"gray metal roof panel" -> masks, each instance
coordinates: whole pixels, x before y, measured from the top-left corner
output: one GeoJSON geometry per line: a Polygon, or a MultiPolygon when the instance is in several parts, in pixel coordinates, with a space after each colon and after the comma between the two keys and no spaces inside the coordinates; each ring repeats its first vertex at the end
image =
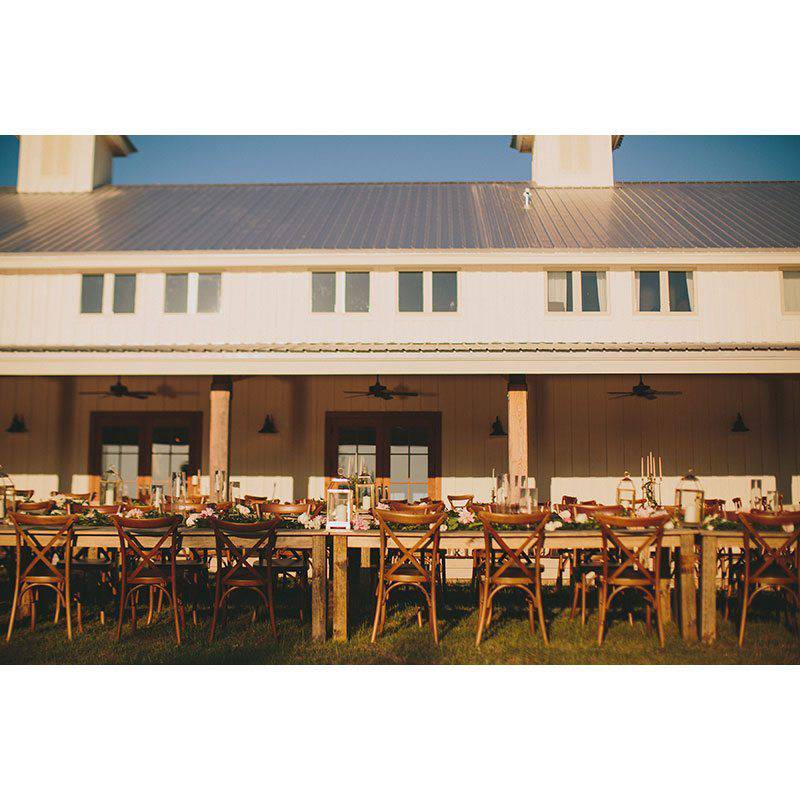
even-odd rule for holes
{"type": "Polygon", "coordinates": [[[728,183],[621,183],[611,188],[581,189],[532,189],[532,208],[524,209],[521,195],[526,183],[489,183],[262,184],[244,185],[106,186],[87,194],[19,194],[12,188],[0,188],[0,253],[209,250],[509,249],[800,248],[800,182],[728,183]]]}

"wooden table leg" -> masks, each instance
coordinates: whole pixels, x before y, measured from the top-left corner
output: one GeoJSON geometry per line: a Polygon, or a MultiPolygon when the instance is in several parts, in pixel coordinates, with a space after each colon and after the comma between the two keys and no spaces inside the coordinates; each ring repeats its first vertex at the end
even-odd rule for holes
{"type": "Polygon", "coordinates": [[[716,587],[717,565],[717,537],[705,535],[702,537],[701,570],[701,578],[700,583],[701,593],[700,614],[702,642],[710,644],[716,640],[716,587]]]}
{"type": "Polygon", "coordinates": [[[346,641],[348,637],[348,576],[347,535],[334,535],[333,540],[333,638],[338,641],[346,641]]]}
{"type": "Polygon", "coordinates": [[[680,599],[682,636],[684,641],[692,642],[697,640],[697,597],[695,583],[695,568],[696,558],[694,550],[695,535],[691,533],[680,535],[680,542],[681,546],[679,559],[680,571],[680,599]]]}
{"type": "Polygon", "coordinates": [[[312,581],[312,604],[311,613],[312,641],[326,641],[327,635],[327,537],[323,535],[317,535],[312,537],[312,564],[313,568],[312,581]]]}
{"type": "Polygon", "coordinates": [[[671,552],[669,548],[662,548],[661,553],[661,574],[658,585],[660,611],[663,624],[666,625],[672,622],[672,609],[670,593],[671,583],[670,569],[671,563],[671,552]]]}

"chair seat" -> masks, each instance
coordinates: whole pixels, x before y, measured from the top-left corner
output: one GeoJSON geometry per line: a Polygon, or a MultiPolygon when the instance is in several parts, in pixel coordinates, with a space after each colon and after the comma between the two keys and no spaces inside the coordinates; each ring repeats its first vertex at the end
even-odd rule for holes
{"type": "Polygon", "coordinates": [[[71,570],[76,571],[82,569],[110,569],[115,567],[114,563],[110,561],[101,559],[91,559],[87,558],[83,559],[74,560],[71,565],[71,570]]]}
{"type": "Polygon", "coordinates": [[[632,567],[625,568],[620,574],[612,577],[616,567],[609,564],[609,583],[624,586],[647,586],[652,584],[651,580],[632,567]]]}
{"type": "MultiPolygon", "coordinates": [[[[521,568],[514,566],[507,567],[499,576],[492,575],[490,579],[492,583],[504,585],[519,585],[532,584],[533,580],[521,568]]],[[[530,568],[531,572],[535,574],[535,569],[532,565],[530,568]]],[[[540,573],[544,571],[544,567],[540,565],[540,573]]],[[[485,575],[481,575],[481,579],[485,581],[485,575]]]]}
{"type": "Polygon", "coordinates": [[[272,560],[272,565],[273,571],[282,572],[304,572],[307,568],[307,563],[303,559],[287,557],[289,558],[280,558],[272,560]]]}
{"type": "Polygon", "coordinates": [[[762,583],[768,585],[796,585],[798,582],[797,577],[788,575],[785,570],[776,564],[772,564],[756,577],[755,573],[760,569],[757,565],[751,565],[750,578],[750,583],[762,583]]]}
{"type": "Polygon", "coordinates": [[[53,585],[66,583],[64,577],[53,575],[51,572],[49,575],[43,574],[30,574],[24,578],[24,583],[36,584],[40,585],[49,584],[53,585]]]}
{"type": "Polygon", "coordinates": [[[165,584],[170,581],[169,566],[162,568],[145,568],[140,571],[134,576],[129,576],[127,582],[129,585],[142,584],[165,584]]]}
{"type": "Polygon", "coordinates": [[[423,575],[413,566],[409,564],[403,564],[386,576],[390,582],[407,583],[419,583],[421,584],[430,582],[430,577],[427,575],[423,575]]]}

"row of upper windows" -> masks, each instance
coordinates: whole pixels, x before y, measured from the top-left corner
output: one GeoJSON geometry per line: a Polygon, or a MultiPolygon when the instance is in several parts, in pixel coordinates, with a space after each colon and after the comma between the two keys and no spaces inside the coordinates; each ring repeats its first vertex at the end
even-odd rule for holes
{"type": "MultiPolygon", "coordinates": [[[[584,312],[606,312],[608,308],[606,271],[548,271],[547,276],[547,310],[556,313],[584,312]]],[[[397,273],[397,308],[399,312],[454,312],[458,310],[458,277],[456,272],[417,272],[403,271],[397,273]]],[[[691,312],[695,310],[693,272],[670,270],[635,271],[635,310],[639,312],[691,312]]],[[[312,276],[311,311],[317,313],[347,312],[365,313],[370,311],[370,272],[313,272],[312,276]],[[337,304],[337,297],[343,297],[343,303],[337,304]]],[[[220,311],[221,277],[220,273],[166,273],[164,277],[164,313],[214,313],[220,311]]],[[[117,274],[107,276],[113,280],[112,309],[114,313],[134,313],[136,301],[136,274],[117,274]]],[[[82,278],[80,313],[103,313],[105,274],[84,274],[82,278]]],[[[784,312],[800,313],[800,271],[784,271],[782,275],[784,312]]]]}
{"type": "MultiPolygon", "coordinates": [[[[221,273],[166,273],[164,277],[164,300],[163,309],[165,313],[214,313],[220,311],[221,273]]],[[[136,302],[136,275],[117,273],[107,277],[113,279],[112,306],[113,313],[129,314],[135,312],[136,302]]],[[[82,313],[102,313],[104,309],[104,290],[106,276],[102,274],[83,274],[82,279],[80,309],[82,313]]]]}
{"type": "MultiPolygon", "coordinates": [[[[399,312],[456,312],[458,308],[458,277],[456,272],[418,272],[405,271],[397,273],[397,307],[399,312]]],[[[313,313],[333,313],[337,311],[352,313],[368,313],[370,309],[370,272],[313,272],[312,276],[311,309],[313,313]],[[342,296],[345,301],[337,303],[337,298],[342,296]]]]}

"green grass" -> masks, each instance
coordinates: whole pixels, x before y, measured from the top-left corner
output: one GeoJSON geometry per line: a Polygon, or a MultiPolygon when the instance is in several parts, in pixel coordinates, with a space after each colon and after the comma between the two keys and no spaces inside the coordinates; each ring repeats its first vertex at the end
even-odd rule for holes
{"type": "MultiPolygon", "coordinates": [[[[545,647],[539,634],[529,635],[524,607],[511,601],[503,606],[499,597],[492,626],[480,648],[475,647],[476,610],[473,597],[465,585],[449,588],[449,606],[442,616],[440,646],[434,646],[427,627],[417,628],[413,606],[401,602],[391,608],[384,634],[374,646],[369,642],[371,609],[366,602],[353,611],[350,642],[311,643],[309,624],[301,625],[290,607],[281,602],[278,611],[279,641],[273,640],[262,620],[252,625],[246,608],[233,613],[213,645],[207,644],[208,620],[202,617],[197,628],[187,622],[183,645],[176,646],[169,616],[164,613],[150,628],[140,627],[133,634],[126,624],[120,643],[114,642],[114,623],[102,627],[93,615],[85,624],[85,633],[68,643],[63,622],[54,627],[51,615],[31,633],[26,620],[18,623],[10,643],[0,642],[0,663],[101,664],[461,664],[757,664],[800,663],[800,642],[768,608],[758,609],[748,621],[746,645],[739,649],[733,624],[718,619],[718,640],[714,645],[684,644],[674,623],[667,627],[667,644],[663,650],[639,620],[631,628],[621,616],[613,620],[602,648],[596,645],[596,614],[591,615],[584,629],[578,620],[569,621],[566,593],[548,589],[546,595],[551,644],[545,647]]],[[[8,609],[6,605],[0,617],[3,633],[7,627],[8,609]]]]}

